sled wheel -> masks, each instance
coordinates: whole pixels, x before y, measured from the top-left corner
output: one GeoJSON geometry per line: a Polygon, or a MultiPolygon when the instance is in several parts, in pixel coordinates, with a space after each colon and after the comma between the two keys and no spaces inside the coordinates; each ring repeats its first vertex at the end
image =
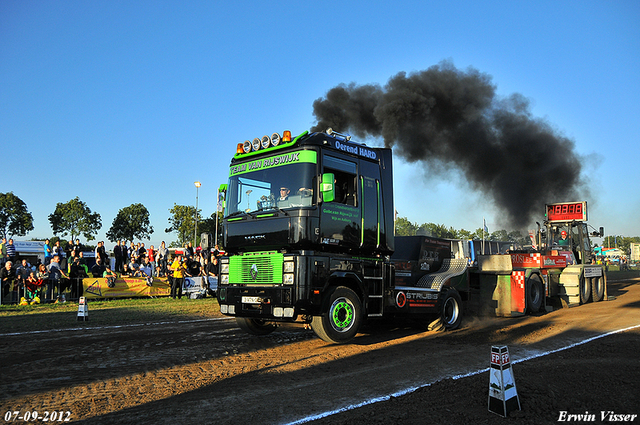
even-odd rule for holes
{"type": "Polygon", "coordinates": [[[535,274],[530,276],[527,282],[526,289],[526,293],[527,311],[530,313],[535,313],[539,311],[542,305],[545,294],[544,293],[544,287],[541,279],[539,275],[535,274]]]}
{"type": "Polygon", "coordinates": [[[347,342],[354,338],[358,331],[362,322],[362,308],[361,303],[356,293],[349,288],[340,286],[335,288],[325,299],[322,315],[313,317],[311,324],[313,330],[319,338],[327,342],[339,344],[347,342]]]}
{"type": "Polygon", "coordinates": [[[580,304],[584,304],[588,303],[591,297],[591,283],[584,278],[584,276],[580,276],[579,288],[580,304]]]}
{"type": "Polygon", "coordinates": [[[590,278],[591,282],[591,293],[593,302],[598,302],[603,300],[605,291],[605,283],[604,276],[600,276],[596,277],[590,278]]]}
{"type": "Polygon", "coordinates": [[[239,327],[244,331],[250,334],[255,335],[266,335],[272,333],[276,328],[275,323],[266,321],[262,319],[243,318],[237,317],[236,320],[239,327]]]}
{"type": "Polygon", "coordinates": [[[441,299],[441,306],[440,317],[446,330],[453,330],[459,328],[462,318],[462,300],[457,290],[453,288],[449,288],[444,294],[441,299]]]}

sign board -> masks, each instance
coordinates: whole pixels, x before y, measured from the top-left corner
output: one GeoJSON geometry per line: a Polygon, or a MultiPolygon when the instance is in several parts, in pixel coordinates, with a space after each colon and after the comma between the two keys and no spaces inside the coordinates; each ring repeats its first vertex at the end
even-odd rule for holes
{"type": "Polygon", "coordinates": [[[546,212],[547,218],[550,223],[559,222],[583,221],[587,221],[587,204],[586,200],[581,202],[572,202],[549,204],[546,205],[546,212]]]}
{"type": "Polygon", "coordinates": [[[508,350],[507,346],[491,346],[490,378],[488,407],[489,411],[505,417],[512,411],[517,410],[522,410],[517,392],[508,350]]]}

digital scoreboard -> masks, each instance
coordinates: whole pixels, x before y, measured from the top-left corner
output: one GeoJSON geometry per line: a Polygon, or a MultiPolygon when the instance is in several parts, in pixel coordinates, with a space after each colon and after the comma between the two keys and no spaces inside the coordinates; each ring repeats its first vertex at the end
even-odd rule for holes
{"type": "Polygon", "coordinates": [[[567,202],[563,203],[547,204],[546,209],[547,220],[551,223],[555,222],[582,221],[587,221],[587,204],[586,200],[581,202],[567,202]]]}

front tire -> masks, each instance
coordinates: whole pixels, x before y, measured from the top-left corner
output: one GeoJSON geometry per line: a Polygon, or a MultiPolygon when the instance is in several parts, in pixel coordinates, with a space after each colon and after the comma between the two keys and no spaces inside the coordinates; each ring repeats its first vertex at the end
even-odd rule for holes
{"type": "Polygon", "coordinates": [[[250,334],[255,335],[263,336],[272,333],[276,328],[275,323],[266,321],[262,319],[257,319],[236,317],[237,324],[242,330],[250,334]]]}
{"type": "Polygon", "coordinates": [[[463,311],[461,298],[458,292],[455,288],[449,288],[444,294],[441,300],[441,305],[440,318],[446,330],[453,330],[458,328],[461,324],[463,311]]]}
{"type": "Polygon", "coordinates": [[[544,293],[544,286],[541,279],[539,275],[534,274],[529,277],[526,288],[527,311],[530,313],[535,313],[539,311],[542,305],[545,294],[544,293]]]}
{"type": "Polygon", "coordinates": [[[362,314],[362,305],[360,300],[355,292],[349,288],[340,286],[336,288],[326,296],[323,306],[323,313],[319,316],[314,316],[311,323],[311,327],[318,337],[324,341],[331,343],[340,344],[348,342],[355,337],[363,321],[362,314]]]}

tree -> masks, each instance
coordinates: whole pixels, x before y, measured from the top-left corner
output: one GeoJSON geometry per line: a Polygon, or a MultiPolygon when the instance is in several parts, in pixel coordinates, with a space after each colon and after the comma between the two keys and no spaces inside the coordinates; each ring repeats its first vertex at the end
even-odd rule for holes
{"type": "Polygon", "coordinates": [[[124,208],[120,209],[117,215],[114,219],[111,227],[106,234],[108,240],[115,243],[117,240],[132,241],[135,239],[148,239],[153,232],[153,228],[150,224],[149,213],[146,207],[140,203],[136,203],[124,208]]]}
{"type": "Polygon", "coordinates": [[[34,229],[32,215],[28,212],[26,204],[12,192],[0,193],[0,236],[8,239],[14,236],[23,236],[30,231],[34,229]]]}
{"type": "Polygon", "coordinates": [[[54,212],[48,218],[54,234],[62,236],[69,234],[72,240],[77,236],[81,234],[88,240],[93,240],[98,231],[102,226],[100,213],[92,213],[85,203],[77,197],[66,203],[58,203],[54,212]]]}
{"type": "Polygon", "coordinates": [[[456,238],[457,232],[453,227],[447,228],[446,225],[442,224],[439,225],[434,223],[423,223],[418,229],[418,233],[426,234],[433,237],[444,238],[456,238]]]}
{"type": "MultiPolygon", "coordinates": [[[[178,236],[178,244],[181,245],[191,240],[191,236],[195,230],[195,223],[194,221],[196,212],[194,206],[187,206],[174,204],[174,207],[168,211],[173,215],[168,219],[170,227],[164,230],[168,233],[175,232],[178,236]]],[[[198,221],[202,220],[198,209],[198,221]]],[[[196,241],[196,247],[197,245],[197,239],[196,241]]]]}
{"type": "Polygon", "coordinates": [[[395,231],[397,236],[411,236],[415,235],[418,228],[417,224],[411,222],[405,217],[398,217],[395,222],[395,231]]]}

